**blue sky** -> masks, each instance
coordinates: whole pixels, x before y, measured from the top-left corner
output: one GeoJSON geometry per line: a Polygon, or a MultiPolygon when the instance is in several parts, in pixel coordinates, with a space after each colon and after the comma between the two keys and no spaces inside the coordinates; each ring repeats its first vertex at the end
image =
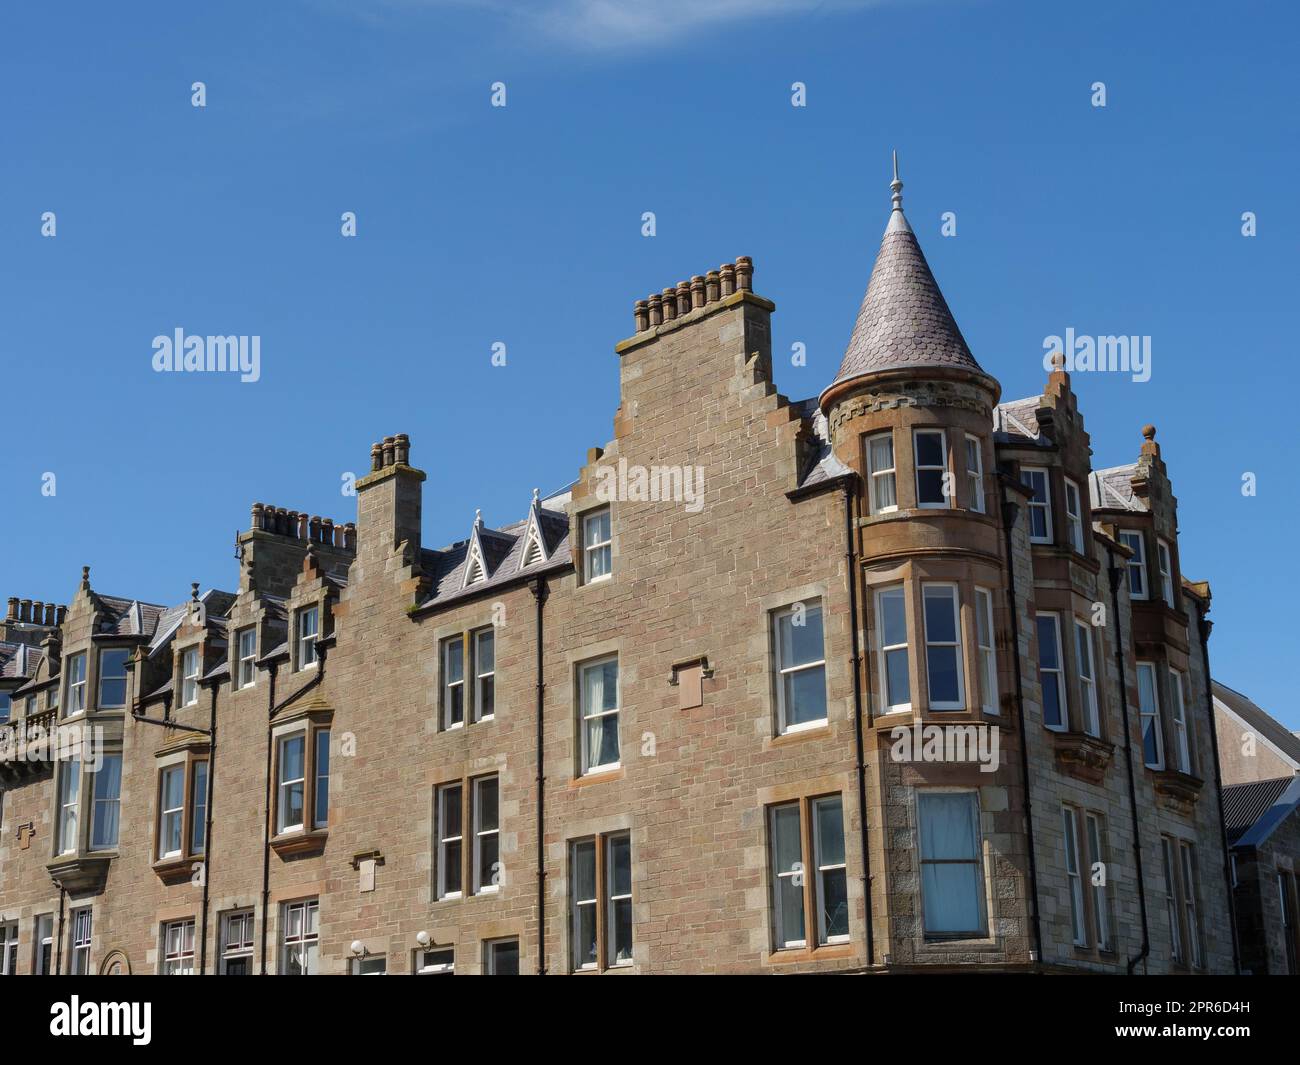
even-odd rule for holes
{"type": "Polygon", "coordinates": [[[1154,421],[1179,498],[1184,572],[1214,584],[1214,673],[1299,729],[1300,713],[1286,677],[1297,435],[1270,397],[1288,402],[1296,279],[1297,17],[1289,6],[1152,3],[827,3],[763,0],[645,5],[618,0],[467,4],[414,0],[282,0],[278,3],[5,5],[0,21],[0,383],[5,421],[0,595],[67,602],[86,563],[97,590],[167,603],[185,598],[191,580],[228,589],[237,581],[231,543],[255,499],[350,521],[355,502],[339,493],[343,473],[365,471],[372,440],[405,430],[426,482],[425,543],[437,545],[466,536],[477,506],[493,525],[522,517],[534,485],[547,492],[572,480],[589,447],[609,440],[617,397],[616,342],[630,333],[633,300],[745,253],[755,258],[755,290],[773,299],[777,385],[794,399],[819,394],[837,369],[888,213],[889,150],[900,150],[906,210],[972,349],[1011,399],[1040,390],[1044,336],[1064,332],[1152,336],[1152,379],[1075,374],[1098,468],[1135,460],[1143,422],[1154,421]],[[262,337],[261,381],[151,372],[152,338],[176,330],[262,337]],[[357,212],[358,237],[340,236],[341,212],[357,212]],[[507,107],[490,107],[490,85],[506,83],[507,107]],[[192,82],[207,84],[207,107],[191,107],[192,82]],[[944,211],[957,213],[957,236],[939,235],[944,211]],[[1242,212],[1257,214],[1258,236],[1241,236],[1242,212]],[[807,107],[791,107],[793,82],[807,84],[807,107]],[[1106,83],[1107,107],[1090,106],[1093,82],[1106,83]],[[44,211],[57,214],[57,237],[41,237],[44,211]],[[656,212],[657,236],[640,236],[644,211],[656,212]],[[789,365],[792,343],[806,344],[807,366],[789,365]],[[490,365],[495,341],[506,343],[507,366],[490,365]],[[1242,473],[1257,475],[1257,495],[1242,497],[1242,473]],[[42,495],[44,473],[57,475],[57,495],[42,495]]]}

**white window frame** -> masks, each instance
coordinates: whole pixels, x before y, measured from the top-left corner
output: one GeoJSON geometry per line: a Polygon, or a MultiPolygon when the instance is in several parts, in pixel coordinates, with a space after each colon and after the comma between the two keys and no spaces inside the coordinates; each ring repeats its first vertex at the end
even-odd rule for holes
{"type": "Polygon", "coordinates": [[[876,588],[874,595],[876,614],[878,671],[880,678],[880,692],[881,704],[886,714],[910,712],[912,706],[911,692],[912,688],[910,645],[908,638],[908,605],[907,587],[903,583],[876,588]],[[907,698],[905,702],[895,704],[890,702],[888,657],[901,651],[907,666],[907,698]],[[896,599],[901,605],[903,613],[903,629],[905,640],[900,644],[885,644],[885,599],[896,599]]]}
{"type": "Polygon", "coordinates": [[[307,808],[307,779],[309,764],[308,733],[305,728],[277,736],[276,766],[276,836],[304,830],[311,812],[307,808]],[[301,760],[301,776],[286,777],[285,748],[293,742],[299,743],[302,749],[301,760]],[[288,798],[292,793],[295,784],[300,789],[302,817],[297,821],[290,824],[288,798]]]}
{"type": "Polygon", "coordinates": [[[918,509],[951,509],[953,502],[951,494],[943,490],[951,488],[951,459],[947,443],[947,434],[944,429],[921,427],[913,428],[914,491],[915,490],[918,509]],[[942,465],[929,463],[923,465],[919,460],[919,450],[917,443],[921,436],[939,436],[942,452],[942,465]],[[931,472],[937,470],[941,473],[941,493],[943,497],[942,502],[923,502],[920,476],[922,472],[931,472]]]}
{"type": "Polygon", "coordinates": [[[1174,726],[1176,766],[1179,771],[1186,774],[1192,774],[1194,767],[1194,752],[1195,748],[1186,709],[1184,674],[1177,670],[1170,668],[1168,672],[1171,696],[1171,712],[1174,726]]]}
{"type": "Polygon", "coordinates": [[[254,686],[256,681],[256,657],[257,631],[255,626],[249,626],[239,631],[236,636],[237,660],[236,664],[238,689],[242,690],[254,686]],[[249,645],[246,651],[245,644],[246,639],[249,645]]]}
{"type": "Polygon", "coordinates": [[[130,650],[125,648],[101,648],[98,655],[97,700],[97,709],[124,709],[128,701],[129,687],[129,677],[126,665],[130,658],[130,650]],[[104,702],[104,682],[106,680],[118,680],[122,682],[123,692],[122,703],[104,702]],[[121,673],[115,673],[110,675],[105,672],[105,661],[110,655],[119,654],[124,655],[121,673]]]}
{"type": "Polygon", "coordinates": [[[1042,674],[1049,673],[1056,675],[1057,681],[1058,711],[1060,720],[1055,723],[1048,720],[1045,696],[1041,708],[1044,726],[1052,731],[1065,732],[1069,729],[1068,695],[1065,683],[1065,662],[1062,645],[1060,619],[1058,613],[1043,611],[1035,614],[1035,632],[1038,644],[1038,670],[1040,678],[1040,693],[1045,693],[1045,687],[1042,683],[1042,674]],[[1053,636],[1053,649],[1057,664],[1054,668],[1044,665],[1041,627],[1040,621],[1050,619],[1053,636]]]}
{"type": "Polygon", "coordinates": [[[442,680],[443,684],[442,707],[442,727],[445,732],[461,728],[465,726],[467,697],[466,682],[465,639],[463,634],[458,634],[442,641],[442,680]],[[454,653],[459,653],[459,676],[453,676],[452,662],[454,653]],[[459,718],[453,718],[454,696],[459,695],[459,718]]]}
{"type": "Polygon", "coordinates": [[[499,874],[502,870],[500,847],[500,778],[495,774],[477,778],[472,781],[473,857],[473,889],[476,894],[494,893],[500,890],[501,878],[493,882],[490,878],[494,870],[484,868],[484,844],[490,837],[496,845],[495,873],[499,874]],[[485,826],[483,819],[483,793],[489,786],[496,791],[496,806],[497,812],[495,825],[485,826]],[[484,874],[489,876],[488,883],[484,883],[484,874]]]}
{"type": "Polygon", "coordinates": [[[1162,861],[1165,885],[1165,895],[1166,911],[1171,941],[1171,959],[1178,962],[1183,960],[1182,940],[1178,907],[1176,875],[1177,869],[1174,853],[1174,844],[1170,837],[1161,835],[1162,861]]]}
{"type": "Polygon", "coordinates": [[[88,846],[93,851],[111,851],[116,849],[119,842],[121,827],[120,821],[122,774],[124,768],[123,757],[120,750],[102,753],[99,769],[88,774],[90,789],[90,803],[91,811],[88,846]],[[117,785],[115,794],[100,796],[100,781],[111,760],[115,760],[117,768],[117,785]],[[101,809],[113,808],[114,826],[111,840],[96,843],[100,823],[101,809]]]}
{"type": "Polygon", "coordinates": [[[312,758],[310,764],[311,777],[313,781],[310,816],[313,829],[328,829],[330,793],[331,751],[331,729],[327,727],[318,727],[311,731],[312,758]],[[322,796],[324,800],[324,810],[321,809],[322,796]]]}
{"type": "Polygon", "coordinates": [[[471,632],[472,658],[473,662],[474,688],[472,707],[472,716],[475,723],[493,720],[495,712],[495,627],[490,626],[471,632]],[[483,713],[484,697],[483,693],[488,682],[492,684],[493,698],[493,708],[489,713],[483,713]],[[491,645],[491,668],[484,670],[482,666],[482,647],[486,642],[491,645]]]}
{"type": "Polygon", "coordinates": [[[73,975],[89,975],[93,933],[93,910],[90,906],[72,910],[70,917],[69,972],[73,975]]]}
{"type": "Polygon", "coordinates": [[[12,922],[0,922],[0,976],[17,974],[19,922],[12,922]]]}
{"type": "Polygon", "coordinates": [[[1120,543],[1135,550],[1134,556],[1127,563],[1130,598],[1136,600],[1149,600],[1150,590],[1147,569],[1145,537],[1140,530],[1122,529],[1117,533],[1120,543]],[[1137,580],[1137,590],[1134,586],[1135,575],[1137,580]]]}
{"type": "Polygon", "coordinates": [[[295,637],[297,670],[302,671],[315,665],[318,660],[316,645],[320,631],[320,614],[318,605],[312,605],[298,609],[296,614],[295,627],[295,637]]]}
{"type": "Polygon", "coordinates": [[[77,853],[80,845],[80,827],[81,763],[79,759],[73,759],[63,762],[60,770],[58,800],[59,808],[58,837],[56,842],[58,855],[77,853]]]}
{"type": "Polygon", "coordinates": [[[802,879],[806,874],[803,863],[803,830],[801,801],[796,800],[775,804],[768,808],[769,859],[772,881],[772,922],[775,950],[804,949],[808,944],[806,901],[802,886],[802,879]],[[778,863],[780,850],[778,843],[777,816],[779,812],[791,809],[795,812],[794,824],[796,833],[798,859],[792,868],[782,869],[778,863]],[[802,935],[795,935],[794,930],[784,928],[784,910],[781,904],[783,880],[789,880],[799,891],[799,912],[802,925],[802,935]]]}
{"type": "Polygon", "coordinates": [[[1075,634],[1076,670],[1078,675],[1083,729],[1086,734],[1096,738],[1101,736],[1096,647],[1092,626],[1075,617],[1075,634]]]}
{"type": "Polygon", "coordinates": [[[1082,500],[1078,484],[1067,476],[1064,480],[1065,492],[1065,505],[1070,546],[1079,554],[1085,554],[1082,500]]]}
{"type": "Polygon", "coordinates": [[[1063,804],[1063,842],[1073,941],[1074,946],[1085,948],[1089,946],[1079,851],[1077,814],[1074,808],[1063,804]]]}
{"type": "Polygon", "coordinates": [[[431,947],[417,951],[415,975],[454,975],[455,955],[454,947],[431,947]]]}
{"type": "MultiPolygon", "coordinates": [[[[625,831],[612,833],[604,836],[605,860],[603,866],[603,876],[598,878],[598,890],[604,890],[606,914],[605,937],[606,966],[610,968],[631,966],[634,960],[631,951],[632,943],[628,944],[628,958],[618,959],[617,926],[616,906],[626,904],[630,909],[632,901],[632,859],[630,833],[625,831]],[[628,890],[624,893],[615,893],[614,856],[614,845],[621,841],[627,841],[628,869],[628,890]]],[[[629,921],[629,932],[631,932],[634,921],[629,921]]]]}
{"type": "Polygon", "coordinates": [[[181,673],[182,683],[182,706],[189,706],[197,704],[198,699],[200,664],[198,647],[185,649],[182,653],[181,673]]]}
{"type": "Polygon", "coordinates": [[[435,794],[437,843],[436,884],[436,898],[441,901],[462,898],[464,891],[463,879],[464,847],[464,812],[465,790],[462,781],[452,781],[437,787],[435,794]],[[447,805],[448,796],[454,791],[458,794],[460,816],[455,821],[454,825],[449,823],[447,805]],[[454,846],[458,859],[452,864],[448,856],[454,846]]]}
{"type": "Polygon", "coordinates": [[[166,922],[162,925],[160,975],[196,975],[195,954],[195,921],[192,917],[175,921],[166,922]]]}
{"type": "Polygon", "coordinates": [[[1097,946],[1099,950],[1109,951],[1111,946],[1107,888],[1109,881],[1109,871],[1104,855],[1104,836],[1100,816],[1087,811],[1085,818],[1089,859],[1089,880],[1092,890],[1096,929],[1097,946]],[[1101,883],[1094,881],[1099,867],[1101,875],[1101,883]]]}
{"type": "Polygon", "coordinates": [[[65,717],[71,717],[84,712],[87,707],[87,665],[86,652],[82,651],[69,657],[67,667],[67,696],[64,701],[66,708],[65,717]]]}
{"type": "Polygon", "coordinates": [[[842,795],[838,794],[818,796],[809,803],[809,816],[813,847],[813,859],[816,877],[814,902],[817,911],[818,933],[818,944],[827,945],[850,942],[850,933],[828,934],[826,923],[826,885],[827,874],[842,873],[845,881],[845,898],[848,898],[847,881],[847,840],[844,828],[842,795]],[[829,863],[824,860],[824,848],[821,833],[821,821],[818,810],[823,806],[832,804],[839,812],[842,844],[845,848],[841,862],[829,863]]]}
{"type": "Polygon", "coordinates": [[[1204,959],[1202,933],[1197,895],[1198,883],[1196,856],[1194,846],[1189,842],[1181,840],[1178,843],[1183,902],[1186,919],[1189,944],[1190,964],[1196,969],[1204,968],[1204,959]]]}
{"type": "Polygon", "coordinates": [[[924,636],[928,704],[931,711],[951,711],[964,710],[966,706],[965,664],[963,650],[961,609],[959,585],[951,582],[924,582],[922,586],[922,624],[924,636]],[[930,647],[940,648],[953,647],[957,685],[957,701],[939,701],[934,698],[930,670],[930,647]],[[938,590],[945,590],[950,593],[954,627],[954,641],[931,640],[925,606],[928,593],[938,590]]]}
{"type": "Polygon", "coordinates": [[[597,848],[599,840],[593,836],[586,839],[573,841],[570,845],[570,908],[572,967],[573,971],[591,971],[599,968],[600,948],[597,919],[600,903],[600,883],[597,848]],[[577,893],[577,871],[579,849],[591,847],[592,881],[592,897],[580,897],[577,893]],[[591,961],[579,961],[584,955],[582,936],[584,909],[591,911],[591,926],[596,935],[596,959],[591,961]]]}
{"type": "Polygon", "coordinates": [[[824,614],[820,598],[806,603],[798,603],[772,612],[771,626],[776,670],[776,689],[778,716],[778,734],[787,734],[825,726],[828,721],[828,698],[823,700],[823,716],[802,722],[789,723],[785,685],[785,677],[815,670],[819,671],[822,678],[823,692],[825,696],[825,643],[824,614]],[[793,649],[784,646],[781,636],[781,620],[798,613],[802,609],[805,626],[815,612],[822,631],[822,653],[818,660],[788,665],[786,657],[793,649]]]}
{"type": "Polygon", "coordinates": [[[1028,518],[1027,529],[1031,543],[1048,544],[1054,543],[1053,515],[1050,472],[1046,467],[1021,466],[1021,483],[1037,494],[1036,478],[1041,476],[1043,489],[1043,500],[1039,501],[1032,496],[1025,501],[1028,518]],[[1044,534],[1035,534],[1033,516],[1035,512],[1042,512],[1046,529],[1044,534]]]}
{"type": "Polygon", "coordinates": [[[34,922],[34,934],[33,975],[51,975],[54,964],[54,913],[36,915],[34,922]]]}
{"type": "Polygon", "coordinates": [[[319,898],[311,898],[282,903],[280,916],[281,920],[279,939],[279,972],[283,975],[289,975],[289,959],[291,951],[301,951],[303,971],[296,975],[316,975],[319,968],[319,898]],[[296,912],[299,917],[299,932],[290,936],[291,919],[296,912]],[[314,945],[317,951],[313,962],[311,949],[314,945]]]}
{"type": "Polygon", "coordinates": [[[1154,770],[1162,770],[1165,766],[1163,727],[1163,719],[1156,666],[1154,662],[1138,661],[1136,667],[1139,696],[1139,714],[1140,732],[1143,748],[1144,765],[1154,770]],[[1148,761],[1146,754],[1146,725],[1149,718],[1152,725],[1156,742],[1156,761],[1148,761]],[[1143,697],[1144,693],[1142,681],[1144,671],[1149,672],[1152,704],[1148,705],[1143,697]]]}
{"type": "Polygon", "coordinates": [[[976,638],[980,664],[981,706],[985,714],[996,716],[1000,714],[997,668],[996,643],[993,610],[993,592],[989,589],[977,585],[974,590],[974,605],[976,617],[976,638]]]}
{"type": "Polygon", "coordinates": [[[984,485],[982,440],[976,436],[967,433],[965,437],[966,459],[966,469],[968,482],[969,502],[968,509],[976,513],[985,513],[986,507],[984,485]],[[971,466],[971,457],[975,459],[975,467],[971,466]]]}
{"type": "Polygon", "coordinates": [[[160,860],[178,857],[182,854],[185,846],[184,825],[186,778],[186,762],[177,761],[160,768],[159,787],[159,823],[158,856],[160,860]],[[176,806],[167,805],[167,781],[173,774],[180,782],[179,799],[176,806]],[[170,837],[168,825],[173,822],[177,825],[175,836],[179,844],[176,849],[167,849],[167,842],[170,837]]]}
{"type": "Polygon", "coordinates": [[[252,975],[254,948],[255,919],[253,910],[239,910],[223,914],[221,920],[221,944],[219,960],[219,972],[227,976],[230,963],[246,959],[248,963],[248,975],[252,975]]]}
{"type": "Polygon", "coordinates": [[[579,726],[581,753],[581,775],[615,770],[621,767],[621,738],[619,731],[621,708],[621,670],[617,654],[582,663],[579,669],[579,726]],[[615,663],[616,670],[615,693],[615,707],[609,710],[598,709],[594,712],[588,713],[586,675],[589,670],[600,668],[611,661],[615,663]],[[611,763],[591,764],[587,721],[611,716],[614,720],[615,734],[619,749],[618,759],[611,763]]]}
{"type": "Polygon", "coordinates": [[[1175,597],[1173,578],[1172,555],[1168,542],[1162,538],[1157,538],[1157,561],[1161,583],[1162,597],[1167,606],[1175,608],[1175,597]]]}
{"type": "Polygon", "coordinates": [[[612,578],[612,508],[602,507],[582,514],[583,568],[583,584],[592,584],[612,578]],[[609,523],[609,530],[606,538],[597,541],[592,538],[592,527],[600,518],[608,515],[609,523]],[[604,572],[593,575],[592,557],[600,553],[606,560],[604,572]]]}
{"type": "Polygon", "coordinates": [[[891,513],[898,511],[897,480],[897,463],[892,430],[868,435],[864,442],[868,475],[869,510],[872,515],[891,513]],[[874,467],[872,453],[872,443],[887,440],[889,444],[889,466],[874,467]],[[890,485],[891,494],[894,500],[892,504],[880,505],[877,489],[877,484],[886,482],[890,485]]]}

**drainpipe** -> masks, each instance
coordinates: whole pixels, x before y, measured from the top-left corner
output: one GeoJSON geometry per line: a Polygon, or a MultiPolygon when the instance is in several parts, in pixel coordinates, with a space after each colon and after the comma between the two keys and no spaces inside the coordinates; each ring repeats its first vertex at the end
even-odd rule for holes
{"type": "MultiPolygon", "coordinates": [[[[1035,839],[1034,835],[1028,746],[1023,699],[1023,686],[1020,653],[1018,607],[1012,534],[1019,512],[1019,504],[1012,500],[1003,498],[1002,515],[1008,578],[1008,596],[1013,654],[1015,691],[1020,746],[1027,842],[1031,925],[1036,957],[1040,965],[1044,963],[1039,905],[1035,839]]],[[[1019,484],[1007,478],[1002,481],[1020,490],[1019,484]]]]}
{"type": "Polygon", "coordinates": [[[1125,750],[1134,842],[1134,852],[1142,931],[1142,943],[1140,952],[1129,959],[1127,965],[1128,975],[1133,975],[1137,965],[1144,961],[1150,954],[1148,918],[1140,839],[1140,825],[1133,764],[1129,709],[1128,705],[1123,633],[1121,628],[1118,593],[1123,571],[1116,565],[1113,547],[1107,547],[1108,573],[1111,595],[1111,612],[1114,628],[1115,656],[1118,673],[1125,744],[1125,750]]]}
{"type": "Polygon", "coordinates": [[[54,947],[54,975],[61,975],[64,935],[66,891],[60,883],[58,929],[57,937],[54,947]]]}
{"type": "Polygon", "coordinates": [[[211,862],[213,854],[212,840],[213,826],[213,801],[217,739],[217,706],[220,681],[214,680],[211,687],[209,749],[205,788],[205,816],[201,932],[199,966],[199,975],[205,975],[208,937],[211,862]]]}
{"type": "Polygon", "coordinates": [[[544,783],[544,607],[549,595],[548,585],[544,577],[539,578],[530,585],[536,604],[536,752],[537,888],[538,926],[538,975],[546,975],[545,930],[546,903],[545,890],[544,813],[545,798],[544,783]]]}
{"type": "Polygon", "coordinates": [[[279,665],[273,661],[269,667],[268,704],[268,723],[265,774],[265,812],[262,881],[260,949],[260,975],[266,975],[269,886],[269,875],[271,808],[271,721],[274,714],[275,698],[275,683],[279,665]]]}
{"type": "Polygon", "coordinates": [[[1235,897],[1232,884],[1231,863],[1224,814],[1217,730],[1213,704],[1212,685],[1208,652],[1208,640],[1212,623],[1206,619],[1201,604],[1196,605],[1206,689],[1206,699],[1209,721],[1219,826],[1224,856],[1223,865],[1229,912],[1234,974],[1241,975],[1235,908],[1235,897]]]}
{"type": "Polygon", "coordinates": [[[867,814],[866,777],[863,714],[864,704],[861,681],[861,659],[859,637],[859,613],[857,601],[857,565],[854,547],[854,484],[849,478],[843,482],[845,525],[845,550],[850,617],[851,654],[857,770],[858,811],[860,826],[860,844],[862,852],[865,905],[866,960],[867,967],[874,965],[874,935],[872,909],[872,885],[867,814]]]}

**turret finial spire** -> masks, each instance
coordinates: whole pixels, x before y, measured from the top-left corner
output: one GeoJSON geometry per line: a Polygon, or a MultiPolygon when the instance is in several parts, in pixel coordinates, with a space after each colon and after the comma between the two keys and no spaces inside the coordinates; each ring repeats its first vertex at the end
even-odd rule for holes
{"type": "Polygon", "coordinates": [[[897,151],[893,150],[893,179],[891,183],[892,199],[892,207],[894,211],[902,211],[902,199],[901,192],[903,184],[899,177],[897,151]]]}

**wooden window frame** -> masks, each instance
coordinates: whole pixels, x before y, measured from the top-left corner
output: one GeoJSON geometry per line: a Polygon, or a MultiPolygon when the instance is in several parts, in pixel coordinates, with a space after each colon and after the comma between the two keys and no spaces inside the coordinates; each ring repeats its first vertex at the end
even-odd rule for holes
{"type": "MultiPolygon", "coordinates": [[[[574,973],[604,972],[613,969],[626,969],[635,964],[634,958],[624,961],[611,960],[614,946],[610,929],[614,902],[626,897],[612,895],[609,865],[612,841],[628,838],[629,876],[633,875],[634,863],[632,856],[630,829],[620,829],[568,840],[568,865],[567,902],[569,925],[570,971],[574,973]],[[594,849],[595,875],[595,898],[590,900],[576,900],[574,895],[576,859],[577,847],[591,845],[594,849]],[[580,905],[594,907],[596,939],[596,963],[579,966],[578,961],[579,950],[577,913],[580,905]]],[[[633,911],[632,946],[635,944],[635,911],[633,911]]],[[[634,900],[634,893],[627,898],[634,900]]]]}
{"type": "Polygon", "coordinates": [[[766,862],[769,880],[768,901],[770,920],[770,948],[775,955],[802,954],[815,955],[818,951],[841,947],[852,941],[852,924],[848,933],[831,935],[826,931],[823,901],[825,896],[824,875],[827,870],[844,868],[846,877],[846,898],[848,881],[848,834],[842,792],[812,794],[768,805],[765,809],[766,837],[766,862]],[[830,864],[822,862],[823,852],[816,814],[817,805],[831,801],[838,802],[845,845],[844,862],[830,864]],[[779,881],[794,875],[802,875],[801,891],[803,939],[782,939],[780,923],[779,881]],[[794,807],[798,810],[799,868],[793,871],[777,869],[776,828],[776,812],[794,807]]]}

